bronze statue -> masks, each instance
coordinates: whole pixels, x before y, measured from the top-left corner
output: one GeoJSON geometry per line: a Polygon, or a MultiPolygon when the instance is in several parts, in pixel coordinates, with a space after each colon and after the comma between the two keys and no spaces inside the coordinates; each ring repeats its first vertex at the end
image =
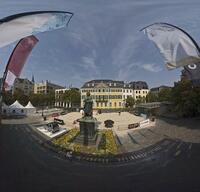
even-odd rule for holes
{"type": "Polygon", "coordinates": [[[84,117],[92,117],[93,112],[92,108],[93,110],[93,101],[91,95],[90,97],[90,92],[87,92],[86,94],[86,98],[84,100],[84,117]]]}

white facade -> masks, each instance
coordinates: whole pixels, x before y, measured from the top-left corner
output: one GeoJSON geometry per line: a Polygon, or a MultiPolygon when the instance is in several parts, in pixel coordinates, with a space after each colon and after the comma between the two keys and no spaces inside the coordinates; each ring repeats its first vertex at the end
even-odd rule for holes
{"type": "Polygon", "coordinates": [[[144,100],[149,92],[149,89],[137,89],[139,90],[135,89],[137,90],[133,90],[133,98],[136,100],[141,99],[142,97],[144,100]]]}
{"type": "Polygon", "coordinates": [[[71,90],[69,88],[65,88],[63,89],[56,89],[55,92],[55,101],[56,99],[55,103],[55,107],[67,108],[71,108],[71,103],[70,102],[66,102],[61,99],[63,98],[61,98],[63,94],[69,90],[71,90]]]}
{"type": "Polygon", "coordinates": [[[123,97],[122,95],[123,99],[123,105],[125,108],[126,100],[128,97],[133,97],[133,89],[129,86],[130,87],[125,87],[124,85],[123,92],[123,97]]]}

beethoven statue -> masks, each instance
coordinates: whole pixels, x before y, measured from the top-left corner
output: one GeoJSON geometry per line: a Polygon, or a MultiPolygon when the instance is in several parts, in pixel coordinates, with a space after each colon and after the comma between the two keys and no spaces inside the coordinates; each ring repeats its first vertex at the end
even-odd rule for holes
{"type": "Polygon", "coordinates": [[[86,97],[84,100],[84,117],[92,117],[93,105],[93,101],[91,95],[90,97],[90,92],[87,92],[86,97]]]}

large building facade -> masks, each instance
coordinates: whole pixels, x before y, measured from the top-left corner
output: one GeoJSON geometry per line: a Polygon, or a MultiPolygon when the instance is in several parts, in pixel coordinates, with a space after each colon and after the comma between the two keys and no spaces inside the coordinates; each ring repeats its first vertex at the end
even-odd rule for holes
{"type": "Polygon", "coordinates": [[[54,93],[56,89],[61,89],[65,88],[59,85],[54,84],[48,81],[45,81],[40,83],[35,83],[34,86],[34,93],[37,94],[47,94],[52,92],[53,93],[54,93]]]}
{"type": "Polygon", "coordinates": [[[141,87],[135,82],[128,83],[124,83],[124,81],[104,80],[94,80],[87,82],[82,86],[81,91],[81,106],[82,108],[84,104],[83,102],[86,97],[86,93],[89,91],[93,100],[93,107],[96,109],[116,109],[125,108],[126,99],[129,97],[132,97],[136,99],[136,100],[140,98],[141,97],[146,97],[149,91],[147,85],[144,81],[145,86],[141,87]],[[133,83],[135,83],[138,85],[137,90],[133,88],[133,83]]]}
{"type": "Polygon", "coordinates": [[[65,88],[63,89],[56,89],[55,92],[55,107],[56,107],[70,108],[71,107],[71,103],[69,102],[64,101],[63,96],[69,89],[70,88],[65,88]]]}
{"type": "Polygon", "coordinates": [[[17,92],[18,91],[22,92],[25,95],[29,95],[33,93],[34,91],[34,82],[31,81],[27,79],[20,78],[16,78],[14,84],[12,88],[12,92],[13,94],[17,92]]]}

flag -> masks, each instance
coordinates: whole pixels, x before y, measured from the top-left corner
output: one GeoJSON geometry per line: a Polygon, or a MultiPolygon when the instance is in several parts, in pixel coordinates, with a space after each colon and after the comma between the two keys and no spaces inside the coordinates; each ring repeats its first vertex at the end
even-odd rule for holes
{"type": "Polygon", "coordinates": [[[2,47],[12,43],[21,39],[28,36],[35,35],[41,32],[50,31],[62,28],[63,27],[67,26],[70,20],[73,15],[73,13],[60,11],[41,11],[39,12],[27,12],[9,16],[0,20],[0,47],[2,47]]]}
{"type": "Polygon", "coordinates": [[[25,64],[27,59],[35,45],[37,44],[38,40],[35,36],[28,36],[30,37],[26,37],[19,41],[19,42],[16,46],[11,55],[6,68],[6,73],[4,85],[4,88],[7,90],[13,85],[16,78],[20,76],[22,70],[24,65],[25,64]]]}
{"type": "Polygon", "coordinates": [[[183,30],[182,29],[170,24],[164,23],[156,23],[146,27],[142,30],[147,36],[156,46],[159,50],[162,55],[163,55],[166,65],[168,69],[174,69],[182,66],[183,67],[187,65],[198,63],[200,63],[200,50],[197,44],[194,40],[188,33],[183,30]]]}

